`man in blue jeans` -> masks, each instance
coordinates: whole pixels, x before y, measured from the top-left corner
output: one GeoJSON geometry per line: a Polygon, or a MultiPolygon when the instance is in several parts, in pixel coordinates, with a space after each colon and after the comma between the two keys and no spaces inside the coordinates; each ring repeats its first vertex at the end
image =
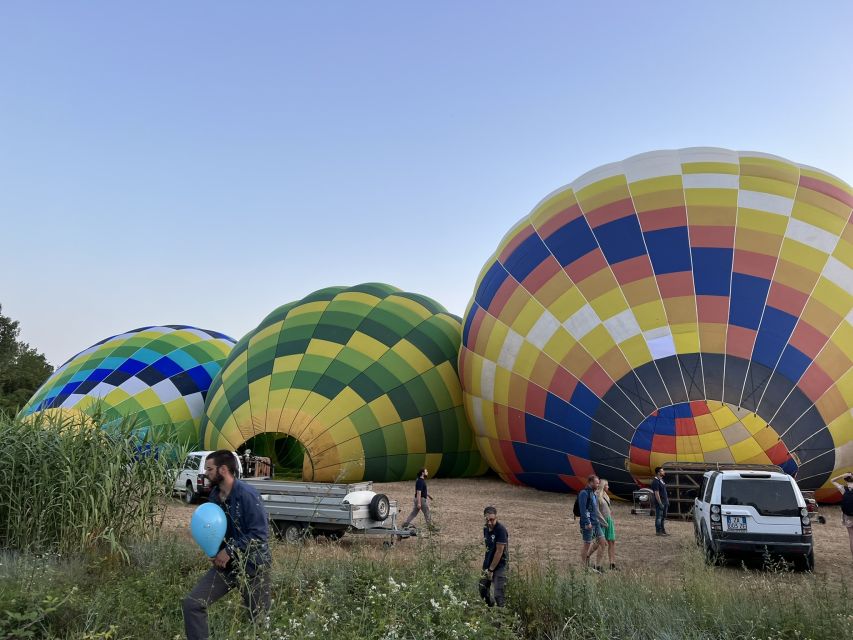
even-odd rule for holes
{"type": "Polygon", "coordinates": [[[664,480],[665,474],[665,470],[659,466],[655,468],[655,477],[651,485],[651,489],[653,493],[655,502],[655,521],[656,535],[661,536],[669,536],[665,529],[665,524],[669,503],[666,485],[664,480]]]}
{"type": "Polygon", "coordinates": [[[583,542],[581,554],[583,568],[588,568],[597,573],[602,573],[601,566],[605,544],[604,536],[598,516],[597,498],[595,493],[599,486],[601,480],[595,475],[589,475],[587,486],[578,494],[578,503],[580,514],[580,528],[583,542]],[[597,564],[590,567],[589,558],[597,549],[597,564]]]}
{"type": "Polygon", "coordinates": [[[212,565],[182,602],[187,640],[205,640],[209,637],[207,609],[209,605],[220,599],[234,588],[239,588],[245,608],[254,626],[264,626],[264,619],[270,607],[270,573],[271,557],[268,541],[268,518],[258,493],[253,487],[238,480],[237,462],[233,452],[226,450],[219,450],[208,455],[205,461],[205,476],[214,485],[208,500],[220,506],[225,513],[227,525],[226,533],[217,555],[211,559],[212,565]]]}

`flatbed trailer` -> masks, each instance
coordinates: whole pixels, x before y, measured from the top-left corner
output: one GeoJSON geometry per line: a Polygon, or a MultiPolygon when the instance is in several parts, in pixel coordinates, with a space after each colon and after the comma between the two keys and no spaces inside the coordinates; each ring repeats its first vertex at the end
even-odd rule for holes
{"type": "Polygon", "coordinates": [[[277,534],[288,542],[296,543],[310,533],[319,534],[335,539],[348,532],[361,535],[387,537],[386,544],[416,535],[416,529],[399,529],[397,525],[398,513],[397,502],[390,499],[384,494],[374,492],[370,481],[349,484],[251,479],[246,479],[246,483],[254,487],[260,494],[266,511],[277,534]]]}

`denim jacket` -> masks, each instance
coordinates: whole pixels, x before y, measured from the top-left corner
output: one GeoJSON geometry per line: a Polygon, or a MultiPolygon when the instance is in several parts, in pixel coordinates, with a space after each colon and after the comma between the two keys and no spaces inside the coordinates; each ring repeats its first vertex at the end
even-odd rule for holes
{"type": "Polygon", "coordinates": [[[226,549],[232,560],[237,559],[238,563],[245,559],[246,565],[251,565],[250,569],[271,563],[271,556],[269,546],[269,530],[268,517],[259,494],[255,489],[239,480],[235,480],[230,493],[225,501],[221,501],[220,490],[217,485],[212,489],[209,497],[210,501],[221,506],[226,516],[227,527],[225,536],[220,549],[226,549]]]}

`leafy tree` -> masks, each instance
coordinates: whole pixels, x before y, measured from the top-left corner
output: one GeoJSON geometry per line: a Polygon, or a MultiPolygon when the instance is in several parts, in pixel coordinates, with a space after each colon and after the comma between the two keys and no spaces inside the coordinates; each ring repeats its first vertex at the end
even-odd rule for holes
{"type": "Polygon", "coordinates": [[[20,332],[19,323],[2,314],[2,305],[0,305],[0,409],[12,414],[18,411],[49,376],[54,371],[45,356],[29,345],[18,340],[20,332]]]}

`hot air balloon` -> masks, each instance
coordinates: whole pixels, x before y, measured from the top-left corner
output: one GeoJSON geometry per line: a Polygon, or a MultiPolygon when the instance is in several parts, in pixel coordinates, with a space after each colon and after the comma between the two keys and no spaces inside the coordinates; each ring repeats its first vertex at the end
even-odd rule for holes
{"type": "Polygon", "coordinates": [[[850,223],[853,189],[825,172],[766,154],[707,148],[649,152],[592,170],[548,196],[508,232],[480,274],[464,321],[460,368],[466,408],[483,456],[505,480],[554,491],[578,490],[591,472],[606,477],[615,493],[626,497],[663,462],[773,463],[795,476],[802,488],[817,490],[818,499],[837,499],[827,478],[853,468],[853,313],[853,230],[850,223]]]}
{"type": "Polygon", "coordinates": [[[141,327],[106,339],[74,356],[54,372],[19,413],[22,419],[40,412],[50,415],[58,411],[62,415],[97,415],[100,423],[106,426],[124,424],[133,428],[137,434],[153,440],[177,440],[188,443],[196,442],[205,396],[212,380],[216,376],[236,341],[220,333],[183,325],[141,327]]]}
{"type": "Polygon", "coordinates": [[[349,482],[364,480],[387,481],[414,478],[419,468],[426,467],[435,475],[462,476],[482,473],[487,469],[476,447],[464,411],[456,364],[461,334],[461,321],[431,299],[383,284],[372,283],[349,287],[328,287],[275,310],[238,343],[210,390],[201,427],[201,440],[208,449],[245,447],[276,459],[280,468],[288,466],[305,480],[349,482]]]}

